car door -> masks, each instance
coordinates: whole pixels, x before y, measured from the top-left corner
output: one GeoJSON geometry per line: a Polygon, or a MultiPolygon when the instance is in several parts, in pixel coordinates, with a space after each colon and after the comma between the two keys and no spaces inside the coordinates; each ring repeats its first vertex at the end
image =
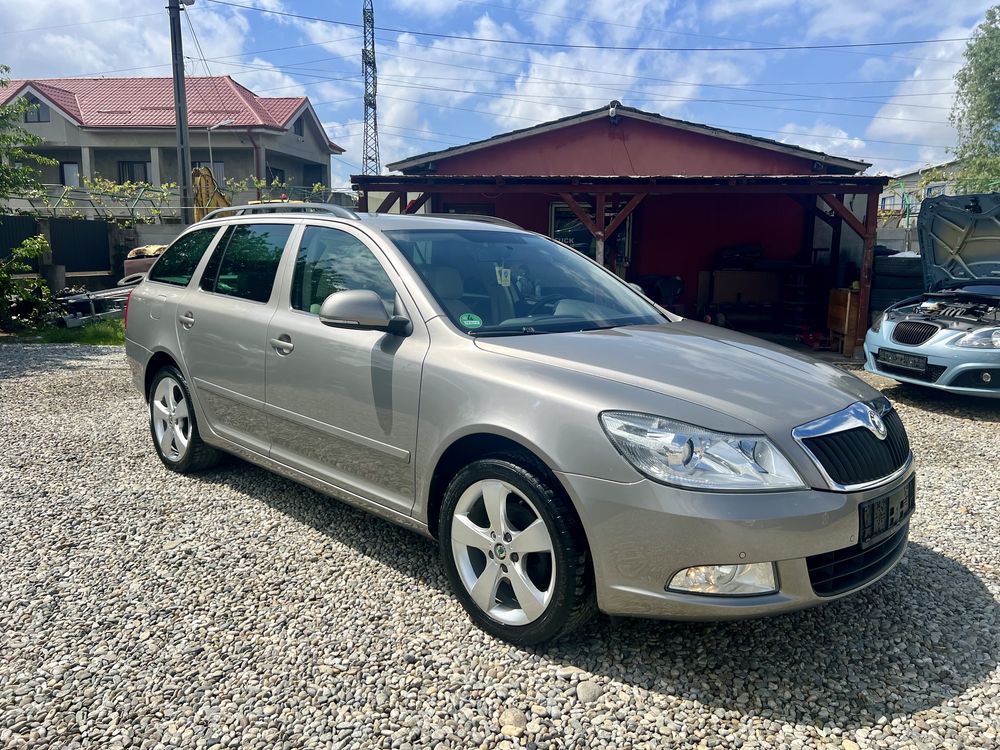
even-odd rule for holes
{"type": "Polygon", "coordinates": [[[266,394],[272,458],[363,497],[408,515],[414,500],[414,455],[421,369],[428,346],[427,332],[410,297],[378,246],[354,227],[305,223],[294,259],[285,269],[280,303],[269,325],[266,361],[266,394]],[[408,315],[413,323],[413,334],[403,338],[376,331],[338,329],[322,325],[317,312],[328,294],[349,289],[369,289],[378,293],[389,310],[408,315]]]}
{"type": "Polygon", "coordinates": [[[266,455],[269,444],[264,406],[265,350],[267,339],[267,325],[276,307],[275,281],[284,248],[295,226],[294,221],[238,222],[228,227],[216,246],[203,270],[198,284],[189,288],[176,307],[180,347],[193,389],[212,430],[223,438],[266,455]]]}

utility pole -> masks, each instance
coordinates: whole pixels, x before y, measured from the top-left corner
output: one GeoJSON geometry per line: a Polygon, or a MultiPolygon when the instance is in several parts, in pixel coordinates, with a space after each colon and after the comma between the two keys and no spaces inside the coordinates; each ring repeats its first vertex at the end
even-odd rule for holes
{"type": "Polygon", "coordinates": [[[363,11],[364,37],[364,45],[362,57],[364,81],[364,125],[362,174],[380,174],[377,119],[377,72],[375,52],[374,25],[374,14],[372,0],[364,0],[363,11]]]}
{"type": "MultiPolygon", "coordinates": [[[[188,126],[180,13],[182,0],[167,0],[170,28],[177,145],[178,181],[180,188],[181,214],[183,223],[190,224],[194,221],[191,179],[191,162],[189,130],[188,126]]],[[[195,0],[183,0],[185,6],[191,6],[195,0]]]]}

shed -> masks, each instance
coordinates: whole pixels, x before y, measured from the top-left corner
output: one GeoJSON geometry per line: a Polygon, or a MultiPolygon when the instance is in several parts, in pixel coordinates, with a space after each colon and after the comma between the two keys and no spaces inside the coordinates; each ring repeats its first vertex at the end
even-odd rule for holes
{"type": "Polygon", "coordinates": [[[683,314],[723,316],[737,328],[791,332],[825,327],[828,290],[859,281],[862,321],[867,312],[879,196],[888,178],[859,175],[869,164],[766,139],[666,117],[611,102],[609,106],[453,148],[422,154],[387,165],[401,175],[354,175],[361,210],[482,214],[500,217],[573,245],[630,281],[635,281],[683,314]],[[372,193],[385,195],[377,206],[368,204],[372,193]]]}

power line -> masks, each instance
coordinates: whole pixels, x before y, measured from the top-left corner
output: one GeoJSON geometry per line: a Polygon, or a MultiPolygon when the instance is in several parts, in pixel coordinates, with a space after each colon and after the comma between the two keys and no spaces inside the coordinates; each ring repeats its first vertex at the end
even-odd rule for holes
{"type": "Polygon", "coordinates": [[[42,31],[76,27],[114,21],[130,21],[142,18],[146,18],[161,15],[158,13],[157,13],[98,19],[87,21],[81,21],[73,23],[56,25],[25,28],[12,30],[0,31],[0,36],[20,33],[42,31]]]}
{"type": "MultiPolygon", "coordinates": [[[[711,52],[728,51],[776,51],[821,50],[902,46],[921,44],[969,41],[970,37],[841,44],[811,45],[772,45],[752,47],[666,47],[569,44],[565,43],[499,39],[495,38],[467,36],[384,27],[376,27],[379,31],[437,38],[497,44],[568,49],[615,51],[686,52],[703,51],[711,52]]],[[[350,27],[361,27],[361,24],[238,4],[227,0],[206,0],[211,3],[280,16],[350,27]]]]}

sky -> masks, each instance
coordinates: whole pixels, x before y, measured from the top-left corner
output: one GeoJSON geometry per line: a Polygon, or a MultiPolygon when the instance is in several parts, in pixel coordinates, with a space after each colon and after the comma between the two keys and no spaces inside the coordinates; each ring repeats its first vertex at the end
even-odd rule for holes
{"type": "MultiPolygon", "coordinates": [[[[923,0],[911,3],[877,3],[870,0],[541,0],[374,0],[381,165],[415,154],[442,149],[620,101],[643,110],[786,142],[874,164],[867,173],[897,174],[948,160],[956,137],[948,121],[966,40],[994,0],[923,0]]],[[[350,175],[361,172],[363,123],[362,0],[195,0],[182,19],[187,75],[229,75],[262,96],[308,95],[333,141],[347,150],[331,162],[334,187],[349,187],[350,175]]],[[[11,67],[11,77],[170,75],[169,27],[163,0],[29,0],[0,0],[0,62],[11,67]]]]}

